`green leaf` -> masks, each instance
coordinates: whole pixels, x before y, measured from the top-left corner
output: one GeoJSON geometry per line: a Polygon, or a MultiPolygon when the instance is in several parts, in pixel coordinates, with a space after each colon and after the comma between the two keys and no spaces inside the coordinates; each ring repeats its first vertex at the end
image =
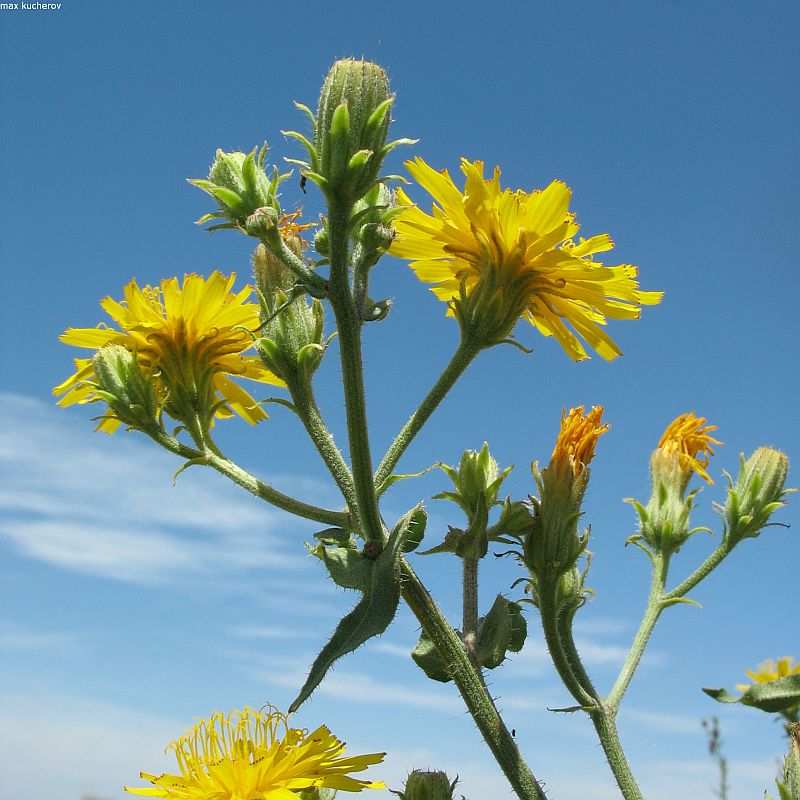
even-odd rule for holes
{"type": "Polygon", "coordinates": [[[330,527],[315,533],[313,537],[327,545],[335,545],[341,547],[346,547],[352,544],[352,536],[349,530],[338,527],[330,527]]]}
{"type": "Polygon", "coordinates": [[[781,712],[800,704],[800,673],[767,682],[753,684],[739,697],[734,696],[724,689],[717,689],[703,688],[703,692],[719,702],[724,703],[737,703],[771,713],[781,712]]]}
{"type": "Polygon", "coordinates": [[[400,535],[403,539],[402,551],[405,553],[414,551],[419,545],[423,539],[427,521],[427,512],[422,504],[422,502],[402,516],[393,529],[392,535],[400,535]]]}
{"type": "Polygon", "coordinates": [[[519,606],[499,594],[488,614],[479,620],[477,634],[477,651],[480,664],[488,669],[494,669],[505,660],[507,651],[518,652],[524,644],[527,631],[527,626],[519,606]]]}
{"type": "Polygon", "coordinates": [[[379,497],[389,488],[395,483],[407,479],[419,477],[426,474],[439,466],[439,464],[434,464],[416,473],[398,474],[393,474],[387,477],[380,485],[376,487],[376,492],[379,497]]]}
{"type": "Polygon", "coordinates": [[[419,640],[411,655],[416,664],[424,671],[427,676],[433,680],[441,682],[450,682],[452,679],[446,667],[444,660],[425,631],[423,629],[419,640]]]}
{"type": "Polygon", "coordinates": [[[350,589],[355,589],[362,592],[366,590],[369,568],[372,562],[364,556],[362,552],[355,549],[343,547],[327,547],[322,550],[322,558],[334,583],[343,588],[350,589]]]}
{"type": "Polygon", "coordinates": [[[312,666],[307,680],[289,709],[290,713],[296,711],[318,686],[333,663],[341,657],[353,651],[371,638],[384,632],[395,617],[400,599],[400,588],[398,564],[409,528],[409,524],[402,524],[402,517],[379,556],[375,560],[364,559],[364,580],[363,595],[356,607],[341,620],[331,639],[322,650],[312,666]]]}

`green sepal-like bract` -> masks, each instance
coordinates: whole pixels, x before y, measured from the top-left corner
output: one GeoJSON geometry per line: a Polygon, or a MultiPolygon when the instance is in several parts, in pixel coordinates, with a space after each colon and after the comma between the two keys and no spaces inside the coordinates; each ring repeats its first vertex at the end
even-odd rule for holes
{"type": "Polygon", "coordinates": [[[112,344],[99,349],[92,360],[96,386],[93,399],[106,402],[112,414],[123,424],[131,428],[142,430],[146,432],[158,427],[161,409],[161,402],[157,396],[154,383],[141,369],[136,354],[122,346],[112,344]]]}
{"type": "Polygon", "coordinates": [[[772,448],[760,447],[746,461],[743,455],[740,456],[740,471],[735,483],[729,478],[730,483],[726,505],[721,510],[726,526],[725,538],[731,547],[745,538],[755,538],[767,524],[772,514],[784,504],[784,497],[790,490],[784,488],[788,472],[788,459],[785,454],[772,448]]]}
{"type": "Polygon", "coordinates": [[[264,169],[267,147],[265,143],[261,149],[255,148],[248,154],[238,151],[228,153],[218,149],[207,179],[190,179],[189,182],[212,196],[218,204],[218,211],[204,215],[197,222],[201,224],[218,219],[223,221],[212,226],[207,230],[228,229],[238,229],[255,236],[261,236],[260,232],[252,229],[254,225],[273,226],[281,212],[277,197],[277,188],[290,174],[279,174],[277,168],[273,168],[272,176],[268,177],[264,169]],[[265,215],[266,210],[272,212],[271,216],[265,215]]]}
{"type": "Polygon", "coordinates": [[[402,800],[454,800],[454,791],[458,781],[458,777],[451,782],[445,772],[433,770],[413,770],[407,777],[403,791],[391,791],[402,800]]]}

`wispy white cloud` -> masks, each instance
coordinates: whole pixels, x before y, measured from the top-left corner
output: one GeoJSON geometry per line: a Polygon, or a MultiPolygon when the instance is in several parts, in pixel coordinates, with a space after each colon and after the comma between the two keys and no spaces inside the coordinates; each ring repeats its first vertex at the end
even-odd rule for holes
{"type": "MultiPolygon", "coordinates": [[[[0,446],[0,464],[6,477],[0,491],[0,507],[4,512],[0,534],[18,553],[70,570],[136,584],[151,584],[225,573],[233,584],[237,574],[274,566],[289,572],[311,570],[300,542],[312,526],[261,504],[215,475],[198,470],[184,473],[173,488],[170,478],[178,464],[174,459],[132,436],[94,434],[36,399],[0,393],[0,427],[5,431],[0,446]]],[[[325,493],[313,480],[297,478],[307,492],[319,496],[325,493]]]]}
{"type": "Polygon", "coordinates": [[[70,648],[80,640],[80,635],[75,632],[34,630],[26,629],[14,624],[1,624],[0,629],[0,650],[8,653],[20,651],[46,650],[50,653],[56,651],[70,648]]]}

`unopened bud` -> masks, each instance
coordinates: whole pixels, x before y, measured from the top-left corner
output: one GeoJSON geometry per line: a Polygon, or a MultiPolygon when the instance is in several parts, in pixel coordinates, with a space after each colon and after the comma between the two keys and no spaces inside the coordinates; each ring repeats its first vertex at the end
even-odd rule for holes
{"type": "Polygon", "coordinates": [[[397,793],[402,800],[454,800],[454,791],[458,778],[451,782],[446,774],[441,771],[432,771],[414,770],[407,777],[405,786],[402,792],[397,793]]]}
{"type": "Polygon", "coordinates": [[[787,492],[784,488],[788,472],[788,458],[783,452],[767,447],[760,447],[745,461],[742,455],[740,471],[736,483],[728,489],[728,496],[724,510],[727,527],[727,534],[733,545],[745,538],[755,538],[768,522],[771,515],[784,504],[783,498],[787,492]]]}
{"type": "Polygon", "coordinates": [[[314,144],[319,164],[319,171],[326,181],[328,193],[354,201],[361,197],[375,183],[383,156],[390,120],[390,107],[394,96],[390,94],[388,76],[378,64],[360,60],[344,59],[335,63],[326,77],[322,88],[316,120],[316,135],[314,144]]]}

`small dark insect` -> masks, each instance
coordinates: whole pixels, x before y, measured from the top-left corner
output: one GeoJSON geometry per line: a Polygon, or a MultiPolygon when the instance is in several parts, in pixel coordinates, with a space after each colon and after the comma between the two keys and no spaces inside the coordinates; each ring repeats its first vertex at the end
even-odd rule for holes
{"type": "Polygon", "coordinates": [[[304,194],[306,193],[306,189],[305,188],[307,181],[307,177],[303,174],[301,174],[300,181],[300,187],[304,194]]]}

